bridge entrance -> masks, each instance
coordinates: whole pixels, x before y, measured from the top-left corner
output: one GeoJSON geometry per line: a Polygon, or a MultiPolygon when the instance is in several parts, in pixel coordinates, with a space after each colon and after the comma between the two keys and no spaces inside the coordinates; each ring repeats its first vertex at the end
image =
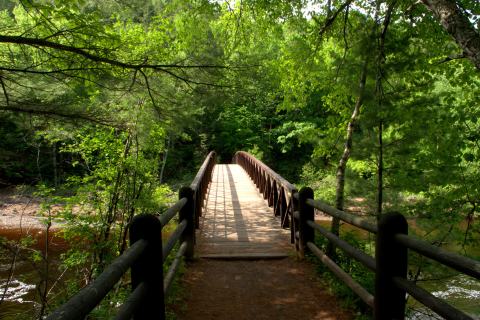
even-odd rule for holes
{"type": "Polygon", "coordinates": [[[196,236],[195,255],[199,258],[189,265],[183,277],[186,301],[182,303],[184,310],[178,311],[178,318],[187,320],[230,319],[246,320],[257,319],[320,319],[324,320],[353,319],[352,315],[338,307],[338,303],[321,284],[312,265],[306,262],[296,261],[294,247],[290,242],[290,231],[281,227],[280,215],[274,216],[274,209],[270,207],[251,179],[241,166],[236,164],[217,164],[214,168],[196,236]]]}
{"type": "Polygon", "coordinates": [[[215,166],[200,223],[200,227],[197,233],[197,241],[196,252],[199,257],[206,258],[239,259],[254,259],[283,258],[294,254],[290,241],[290,231],[282,228],[279,217],[275,217],[274,213],[242,167],[236,164],[220,164],[215,166]]]}

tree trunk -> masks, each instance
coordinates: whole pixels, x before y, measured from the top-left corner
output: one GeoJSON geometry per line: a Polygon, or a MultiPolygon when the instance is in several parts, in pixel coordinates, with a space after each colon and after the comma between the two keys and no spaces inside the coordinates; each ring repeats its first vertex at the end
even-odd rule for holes
{"type": "Polygon", "coordinates": [[[379,125],[378,141],[379,145],[378,148],[378,153],[377,176],[377,206],[376,215],[378,221],[382,213],[383,197],[383,120],[380,120],[379,125]]]}
{"type": "Polygon", "coordinates": [[[57,162],[57,156],[56,143],[55,141],[52,145],[52,157],[53,175],[54,187],[56,188],[58,185],[58,181],[57,162]]]}
{"type": "MultiPolygon", "coordinates": [[[[360,112],[360,109],[363,103],[368,65],[368,57],[367,57],[362,68],[361,78],[359,85],[359,94],[350,120],[347,127],[347,134],[344,151],[338,165],[336,175],[336,194],[335,207],[340,210],[343,210],[344,204],[345,171],[351,153],[353,137],[354,127],[356,121],[360,112]]],[[[338,218],[333,218],[331,230],[334,234],[339,235],[339,224],[340,222],[338,218]]],[[[329,256],[334,256],[334,247],[330,243],[327,250],[329,256]]]]}
{"type": "Polygon", "coordinates": [[[41,142],[39,142],[36,147],[37,147],[36,165],[37,169],[39,182],[42,182],[43,180],[41,172],[40,162],[41,148],[41,142]]]}
{"type": "Polygon", "coordinates": [[[378,151],[377,174],[376,216],[379,220],[382,213],[383,199],[383,128],[384,124],[383,113],[383,109],[384,93],[382,81],[385,76],[384,65],[386,61],[385,46],[386,35],[390,24],[393,11],[396,5],[396,1],[391,2],[385,15],[385,18],[383,23],[383,27],[379,35],[377,65],[376,87],[375,93],[377,97],[378,107],[378,114],[380,115],[378,127],[378,151]]]}
{"type": "Polygon", "coordinates": [[[41,282],[38,288],[41,297],[41,307],[39,313],[38,319],[43,319],[45,314],[48,303],[47,299],[49,290],[49,244],[50,244],[49,240],[51,224],[51,210],[49,207],[48,212],[48,221],[46,226],[45,239],[44,251],[43,256],[44,268],[41,282]],[[40,286],[43,284],[43,287],[40,286]]]}
{"type": "Polygon", "coordinates": [[[421,0],[425,6],[429,9],[444,28],[455,40],[459,46],[463,49],[464,55],[473,62],[476,68],[480,71],[480,35],[468,18],[461,10],[454,0],[421,0]]]}
{"type": "Polygon", "coordinates": [[[169,149],[171,144],[171,138],[170,135],[167,139],[167,143],[165,151],[163,155],[162,164],[159,179],[159,180],[160,185],[163,181],[164,172],[168,156],[169,149]]]}

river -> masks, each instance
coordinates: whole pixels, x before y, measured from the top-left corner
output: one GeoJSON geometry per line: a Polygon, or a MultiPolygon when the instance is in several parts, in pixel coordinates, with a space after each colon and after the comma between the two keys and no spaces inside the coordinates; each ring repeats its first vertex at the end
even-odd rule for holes
{"type": "MultiPolygon", "coordinates": [[[[2,246],[2,254],[0,258],[0,317],[2,320],[11,319],[33,319],[37,318],[41,308],[40,300],[41,294],[37,288],[44,278],[46,271],[46,263],[41,259],[39,254],[45,254],[45,242],[46,238],[44,229],[31,228],[29,229],[8,228],[4,229],[0,229],[0,236],[8,240],[10,250],[5,250],[5,245],[2,246]],[[26,248],[16,251],[16,245],[20,243],[27,244],[25,243],[30,242],[26,248]]],[[[65,287],[65,280],[69,273],[64,270],[60,270],[60,260],[61,254],[67,250],[67,244],[57,233],[51,232],[49,236],[48,257],[48,279],[49,297],[52,297],[59,292],[63,291],[65,287]]]]}

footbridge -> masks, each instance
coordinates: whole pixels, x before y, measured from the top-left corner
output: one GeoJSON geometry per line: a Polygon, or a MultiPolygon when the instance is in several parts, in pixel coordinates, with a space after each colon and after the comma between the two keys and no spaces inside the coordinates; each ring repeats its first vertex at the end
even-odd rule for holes
{"type": "MultiPolygon", "coordinates": [[[[211,152],[206,158],[191,185],[179,190],[179,200],[162,215],[140,215],[135,217],[130,226],[130,247],[110,265],[94,281],[49,315],[47,319],[84,319],[130,270],[132,292],[118,311],[114,319],[165,319],[165,299],[170,293],[171,284],[182,260],[189,260],[193,266],[201,259],[252,260],[272,261],[294,255],[301,261],[307,255],[315,257],[327,267],[372,309],[375,319],[404,319],[406,294],[410,295],[445,319],[474,319],[468,315],[428,292],[407,277],[409,249],[469,276],[480,279],[480,262],[433,246],[417,238],[408,235],[408,225],[405,218],[399,213],[387,213],[379,221],[353,215],[336,209],[314,197],[312,189],[305,187],[299,190],[262,162],[245,152],[237,152],[231,164],[216,164],[215,152],[211,152]],[[350,244],[316,223],[315,218],[316,210],[372,234],[376,239],[375,256],[371,256],[350,244]],[[369,292],[358,283],[315,243],[317,237],[325,237],[336,250],[342,250],[353,259],[358,261],[375,274],[375,292],[369,292]],[[176,229],[167,237],[162,234],[163,227],[172,219],[179,220],[176,229]]],[[[321,308],[323,301],[314,301],[312,306],[321,308]]],[[[295,293],[298,288],[293,285],[286,290],[295,293]]],[[[208,296],[210,290],[206,287],[199,290],[208,296]]],[[[228,319],[230,315],[226,314],[216,318],[228,319]]],[[[265,290],[264,295],[268,299],[269,291],[265,290]]],[[[225,287],[225,297],[230,293],[225,287]]],[[[305,319],[300,312],[298,318],[305,319]]],[[[231,276],[225,271],[225,277],[231,276]]],[[[216,301],[221,305],[224,301],[216,301]]]]}

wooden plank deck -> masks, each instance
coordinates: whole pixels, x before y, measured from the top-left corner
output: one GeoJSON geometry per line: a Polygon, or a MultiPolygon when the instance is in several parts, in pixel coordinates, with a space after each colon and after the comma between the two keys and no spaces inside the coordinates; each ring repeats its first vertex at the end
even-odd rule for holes
{"type": "Polygon", "coordinates": [[[279,258],[288,256],[291,252],[292,248],[289,242],[290,238],[290,231],[280,227],[280,218],[273,215],[273,209],[269,207],[245,171],[238,165],[232,164],[228,165],[220,164],[215,166],[202,217],[200,219],[200,227],[197,231],[197,251],[199,256],[206,258],[239,259],[279,258]]]}

